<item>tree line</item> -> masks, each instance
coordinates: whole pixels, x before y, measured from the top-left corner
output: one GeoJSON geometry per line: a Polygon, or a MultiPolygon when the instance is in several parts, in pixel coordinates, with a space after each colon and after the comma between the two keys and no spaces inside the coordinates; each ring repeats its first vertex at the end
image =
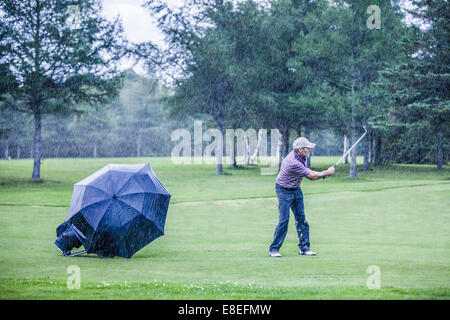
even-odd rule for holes
{"type": "MultiPolygon", "coordinates": [[[[367,169],[371,157],[376,165],[384,160],[419,163],[433,162],[441,169],[448,156],[449,117],[448,82],[448,23],[449,7],[446,1],[413,1],[414,10],[404,9],[400,1],[350,1],[290,0],[233,2],[220,0],[186,1],[183,6],[174,9],[163,1],[155,0],[146,2],[146,7],[158,20],[158,25],[170,44],[165,48],[158,48],[153,44],[140,46],[139,51],[152,58],[148,62],[166,71],[171,69],[170,78],[174,84],[175,94],[167,101],[171,114],[180,116],[198,113],[210,114],[222,135],[225,128],[247,127],[278,128],[283,137],[282,152],[284,157],[289,150],[289,138],[292,131],[307,136],[318,130],[331,129],[338,135],[348,137],[350,146],[359,137],[363,124],[369,128],[368,144],[362,147],[367,169]],[[405,23],[406,12],[428,26],[423,28],[405,23]]],[[[350,177],[357,177],[356,148],[351,154],[350,177]]],[[[217,173],[222,171],[218,163],[217,173]]]]}
{"type": "MultiPolygon", "coordinates": [[[[334,144],[340,147],[352,144],[362,132],[363,124],[369,129],[368,139],[351,153],[350,177],[357,177],[356,156],[362,153],[365,159],[364,168],[387,161],[414,163],[435,163],[440,170],[447,160],[450,116],[449,91],[448,4],[446,0],[413,1],[410,10],[399,0],[360,1],[346,0],[275,0],[267,1],[187,0],[175,7],[159,0],[146,1],[144,9],[158,21],[158,26],[165,35],[166,45],[162,47],[152,43],[132,44],[125,39],[120,20],[108,21],[101,16],[101,0],[3,0],[0,5],[0,101],[1,111],[0,129],[3,141],[10,141],[4,152],[14,144],[15,153],[29,152],[34,158],[33,180],[39,180],[43,138],[51,149],[44,152],[53,156],[87,155],[167,155],[168,132],[181,123],[189,128],[188,119],[205,118],[224,135],[227,128],[276,128],[282,134],[281,152],[284,157],[289,151],[289,138],[296,134],[316,138],[323,132],[344,138],[334,144]],[[118,71],[119,62],[124,56],[143,60],[154,80],[139,78],[135,73],[118,71]],[[150,152],[142,136],[151,136],[160,147],[150,152]],[[24,151],[25,140],[32,134],[32,150],[24,151]],[[418,19],[419,26],[405,22],[405,14],[418,19]],[[43,125],[51,130],[42,130],[43,125]]],[[[223,173],[219,163],[215,171],[223,173]]]]}
{"type": "MultiPolygon", "coordinates": [[[[171,133],[175,128],[187,126],[184,122],[168,119],[167,112],[160,98],[167,96],[169,90],[155,80],[137,74],[132,70],[126,70],[123,74],[122,85],[116,97],[108,104],[91,106],[83,105],[78,106],[79,112],[68,114],[49,114],[42,119],[42,137],[41,158],[62,157],[123,157],[166,156],[171,154],[171,133]]],[[[1,113],[3,117],[1,124],[3,132],[2,146],[3,158],[8,159],[33,158],[33,133],[32,116],[11,110],[5,110],[1,113]]]]}

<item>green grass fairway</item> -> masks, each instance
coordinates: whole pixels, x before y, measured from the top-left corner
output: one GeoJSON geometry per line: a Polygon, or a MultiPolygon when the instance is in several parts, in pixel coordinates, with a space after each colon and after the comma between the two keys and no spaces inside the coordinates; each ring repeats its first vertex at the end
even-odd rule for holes
{"type": "MultiPolygon", "coordinates": [[[[45,159],[42,164],[41,183],[31,183],[32,160],[0,160],[0,299],[450,299],[450,167],[438,172],[433,165],[393,165],[362,172],[353,180],[348,178],[348,166],[339,166],[335,176],[324,180],[303,182],[302,189],[305,196],[305,213],[310,226],[312,249],[319,254],[315,257],[297,256],[297,237],[292,213],[288,234],[281,250],[282,258],[269,258],[268,251],[278,219],[277,202],[274,187],[275,176],[261,175],[259,166],[225,169],[224,176],[215,176],[215,165],[174,165],[169,158],[119,158],[115,159],[45,159]],[[148,162],[172,196],[166,223],[165,235],[155,240],[131,258],[102,259],[94,255],[63,257],[54,244],[56,227],[65,220],[74,184],[109,163],[143,163],[148,162]],[[68,289],[68,267],[74,265],[80,267],[81,289],[68,289]],[[367,282],[371,274],[366,271],[372,265],[380,269],[380,289],[368,289],[367,282]]],[[[338,159],[329,157],[313,157],[313,169],[322,170],[338,159]]]]}

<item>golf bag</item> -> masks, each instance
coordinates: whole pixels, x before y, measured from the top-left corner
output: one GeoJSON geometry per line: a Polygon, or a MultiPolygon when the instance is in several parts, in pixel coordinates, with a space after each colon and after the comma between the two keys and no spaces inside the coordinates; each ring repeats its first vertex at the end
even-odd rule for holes
{"type": "Polygon", "coordinates": [[[64,256],[68,256],[72,255],[70,251],[74,248],[79,248],[82,244],[81,240],[82,235],[80,231],[73,225],[71,225],[66,222],[57,227],[56,231],[57,235],[57,238],[54,243],[63,254],[64,256]]]}

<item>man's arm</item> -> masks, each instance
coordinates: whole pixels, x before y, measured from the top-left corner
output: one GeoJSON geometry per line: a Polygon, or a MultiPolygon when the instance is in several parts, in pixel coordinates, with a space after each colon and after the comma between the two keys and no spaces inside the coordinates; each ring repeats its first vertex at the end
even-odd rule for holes
{"type": "Polygon", "coordinates": [[[333,175],[335,171],[335,167],[331,167],[326,170],[321,172],[313,171],[312,169],[308,175],[305,176],[310,180],[316,180],[329,176],[333,175]]]}

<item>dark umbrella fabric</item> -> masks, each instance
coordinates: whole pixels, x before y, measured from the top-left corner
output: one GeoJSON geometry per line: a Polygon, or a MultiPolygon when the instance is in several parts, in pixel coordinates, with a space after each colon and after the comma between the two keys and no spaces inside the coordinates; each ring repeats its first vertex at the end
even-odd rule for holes
{"type": "Polygon", "coordinates": [[[109,164],[85,179],[75,184],[66,222],[59,229],[59,234],[67,228],[73,227],[76,236],[83,245],[88,253],[96,253],[100,255],[109,257],[118,256],[129,258],[136,252],[155,239],[163,235],[167,212],[171,196],[154,173],[149,164],[109,164]]]}

